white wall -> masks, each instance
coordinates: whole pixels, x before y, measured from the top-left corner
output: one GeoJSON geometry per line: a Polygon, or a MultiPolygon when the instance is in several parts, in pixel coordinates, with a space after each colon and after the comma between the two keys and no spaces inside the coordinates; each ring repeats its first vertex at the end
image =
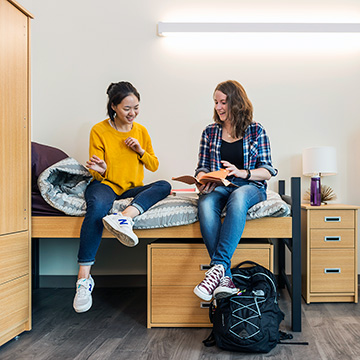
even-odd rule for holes
{"type": "MultiPolygon", "coordinates": [[[[254,105],[255,119],[265,126],[271,140],[274,165],[279,169],[279,178],[288,180],[292,176],[301,176],[301,156],[303,148],[320,145],[332,145],[337,148],[339,173],[322,181],[334,188],[338,196],[337,202],[360,205],[359,171],[360,101],[360,34],[243,34],[235,37],[163,38],[156,36],[157,21],[345,22],[360,22],[360,2],[356,0],[235,0],[216,1],[212,0],[131,0],[75,0],[21,0],[21,4],[35,15],[32,25],[32,140],[61,148],[71,156],[84,163],[88,155],[88,139],[90,127],[106,117],[106,89],[110,82],[125,80],[131,81],[141,93],[141,112],[137,120],[146,126],[151,134],[155,151],[160,160],[160,168],[155,174],[147,172],[145,182],[193,172],[196,162],[199,140],[202,129],[212,121],[212,92],[219,81],[235,79],[242,83],[254,105]]],[[[77,270],[76,259],[77,241],[47,240],[41,244],[41,274],[75,274],[77,270]]],[[[94,273],[145,273],[144,261],[137,262],[134,269],[123,263],[130,253],[144,258],[145,246],[134,249],[125,249],[114,241],[106,240],[101,247],[94,273]],[[119,262],[107,261],[110,256],[119,262]]],[[[274,191],[277,187],[277,181],[273,178],[268,186],[274,191]]],[[[303,191],[309,186],[309,179],[303,176],[303,191]]]]}

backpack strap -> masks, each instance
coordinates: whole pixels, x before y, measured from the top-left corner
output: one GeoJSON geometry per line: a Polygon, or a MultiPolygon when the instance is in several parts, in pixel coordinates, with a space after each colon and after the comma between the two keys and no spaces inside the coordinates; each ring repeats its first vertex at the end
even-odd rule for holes
{"type": "Polygon", "coordinates": [[[279,337],[278,344],[287,345],[309,345],[309,343],[307,342],[292,342],[294,341],[288,342],[284,342],[281,340],[289,340],[293,339],[293,335],[289,333],[284,332],[280,330],[279,331],[279,337]]]}
{"type": "Polygon", "coordinates": [[[245,260],[247,261],[244,261],[240,263],[236,266],[233,268],[239,268],[244,265],[249,265],[258,266],[262,266],[260,265],[259,264],[255,262],[250,260],[245,260]]]}
{"type": "Polygon", "coordinates": [[[202,341],[205,346],[207,347],[211,347],[216,345],[216,343],[213,331],[211,331],[210,335],[204,340],[202,341]]]}
{"type": "Polygon", "coordinates": [[[279,338],[280,340],[284,340],[293,339],[293,335],[289,333],[287,333],[283,331],[279,330],[279,338]]]}

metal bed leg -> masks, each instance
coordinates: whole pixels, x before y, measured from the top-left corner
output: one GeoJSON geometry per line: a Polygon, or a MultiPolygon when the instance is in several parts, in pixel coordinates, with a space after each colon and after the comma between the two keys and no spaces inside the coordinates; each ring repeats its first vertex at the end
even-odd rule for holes
{"type": "Polygon", "coordinates": [[[291,253],[292,281],[291,291],[292,303],[292,330],[296,332],[301,332],[301,259],[301,194],[300,177],[292,177],[291,181],[292,214],[292,249],[291,253]]]}
{"type": "MultiPolygon", "coordinates": [[[[285,286],[285,282],[282,274],[285,273],[285,247],[284,243],[282,239],[278,239],[278,287],[280,288],[284,288],[285,286]]],[[[278,192],[280,196],[284,196],[285,194],[285,180],[279,180],[278,185],[278,192]]]]}
{"type": "Polygon", "coordinates": [[[39,238],[32,238],[32,289],[38,289],[39,287],[39,238]]]}
{"type": "Polygon", "coordinates": [[[283,276],[283,275],[285,272],[285,245],[283,239],[278,239],[278,285],[279,288],[284,288],[285,286],[285,282],[283,276]]]}

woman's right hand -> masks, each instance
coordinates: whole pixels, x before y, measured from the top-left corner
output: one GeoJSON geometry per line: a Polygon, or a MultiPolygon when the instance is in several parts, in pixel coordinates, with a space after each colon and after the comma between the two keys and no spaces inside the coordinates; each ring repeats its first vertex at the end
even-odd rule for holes
{"type": "Polygon", "coordinates": [[[86,163],[86,167],[89,169],[96,171],[102,176],[105,174],[107,167],[107,166],[104,160],[101,159],[95,155],[93,155],[86,163]]]}
{"type": "MultiPolygon", "coordinates": [[[[205,184],[196,183],[196,185],[198,189],[200,194],[207,194],[213,191],[217,185],[216,183],[209,182],[205,184]]],[[[201,172],[196,176],[200,178],[202,176],[200,175],[206,174],[205,172],[201,172]]]]}

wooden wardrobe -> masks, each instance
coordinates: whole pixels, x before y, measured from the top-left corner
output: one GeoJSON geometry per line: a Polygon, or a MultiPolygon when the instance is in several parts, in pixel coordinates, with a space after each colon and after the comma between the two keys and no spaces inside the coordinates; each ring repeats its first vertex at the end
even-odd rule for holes
{"type": "Polygon", "coordinates": [[[0,346],[24,331],[31,330],[31,297],[30,244],[31,238],[30,229],[31,205],[30,201],[31,193],[31,185],[30,95],[30,20],[33,16],[13,0],[0,0],[0,168],[0,346]]]}

